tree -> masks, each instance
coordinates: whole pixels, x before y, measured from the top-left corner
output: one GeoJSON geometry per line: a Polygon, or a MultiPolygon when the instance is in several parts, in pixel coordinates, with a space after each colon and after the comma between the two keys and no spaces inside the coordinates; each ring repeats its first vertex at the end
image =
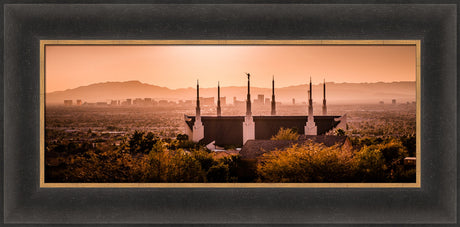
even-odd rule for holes
{"type": "Polygon", "coordinates": [[[384,161],[383,157],[380,151],[376,145],[371,146],[364,146],[361,150],[356,153],[354,158],[356,163],[356,180],[363,182],[380,182],[384,181],[385,175],[385,171],[387,168],[384,161]]]}
{"type": "Polygon", "coordinates": [[[130,153],[141,153],[148,154],[153,147],[159,140],[159,138],[155,136],[152,132],[148,132],[147,134],[144,132],[138,131],[136,130],[129,139],[128,141],[130,153]]]}
{"type": "Polygon", "coordinates": [[[383,143],[367,146],[366,145],[359,151],[355,154],[355,159],[357,167],[357,179],[361,181],[370,182],[393,182],[402,180],[407,181],[407,176],[411,174],[406,173],[402,164],[402,160],[409,154],[400,141],[392,139],[383,143]]]}
{"type": "Polygon", "coordinates": [[[264,154],[262,159],[257,166],[257,171],[260,182],[290,182],[294,183],[301,182],[347,182],[353,175],[353,161],[351,152],[342,150],[338,145],[330,147],[309,141],[304,144],[297,145],[281,150],[269,152],[264,154]]]}
{"type": "Polygon", "coordinates": [[[408,136],[400,138],[401,141],[403,146],[407,149],[409,157],[415,157],[416,155],[416,136],[412,135],[410,136],[408,136]]]}
{"type": "Polygon", "coordinates": [[[159,144],[163,142],[157,142],[145,161],[145,170],[142,178],[144,182],[206,182],[206,172],[201,167],[200,162],[189,153],[181,149],[175,150],[168,150],[165,145],[159,144]]]}
{"type": "Polygon", "coordinates": [[[176,138],[177,140],[182,141],[188,140],[189,138],[187,134],[178,134],[176,138]]]}
{"type": "Polygon", "coordinates": [[[288,128],[286,128],[286,129],[282,127],[275,136],[272,136],[271,140],[298,140],[299,136],[299,134],[292,129],[288,128]]]}
{"type": "Polygon", "coordinates": [[[335,134],[338,136],[345,136],[345,131],[344,130],[339,128],[339,129],[336,130],[335,134]]]}
{"type": "Polygon", "coordinates": [[[229,178],[229,166],[221,162],[216,165],[214,165],[208,170],[207,175],[207,181],[210,182],[228,182],[229,178]]]}

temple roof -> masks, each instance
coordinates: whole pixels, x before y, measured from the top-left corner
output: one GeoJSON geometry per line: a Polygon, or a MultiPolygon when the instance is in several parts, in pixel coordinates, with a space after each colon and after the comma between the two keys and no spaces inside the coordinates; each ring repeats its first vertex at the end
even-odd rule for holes
{"type": "MultiPolygon", "coordinates": [[[[254,121],[261,120],[301,120],[301,119],[306,121],[308,117],[309,116],[282,116],[277,115],[273,116],[253,116],[254,121]]],[[[244,121],[245,116],[201,116],[201,120],[203,121],[208,120],[216,120],[218,121],[219,119],[226,120],[239,120],[244,121]]],[[[325,116],[321,115],[319,116],[314,116],[315,121],[318,120],[333,120],[342,116],[325,116]]],[[[187,126],[191,129],[193,129],[193,125],[195,121],[195,116],[193,116],[185,115],[185,118],[190,120],[186,120],[187,126]]]]}
{"type": "Polygon", "coordinates": [[[311,136],[301,135],[298,140],[248,140],[244,145],[239,153],[242,159],[255,159],[267,152],[277,150],[281,150],[292,146],[295,144],[300,144],[304,143],[309,140],[311,140],[316,143],[321,143],[329,147],[338,144],[340,147],[344,144],[348,137],[344,136],[323,135],[317,136],[311,136]]]}
{"type": "MultiPolygon", "coordinates": [[[[207,144],[215,141],[215,145],[224,147],[230,145],[238,147],[243,146],[243,128],[244,116],[201,116],[201,121],[204,127],[204,137],[200,142],[204,144],[207,144]]],[[[255,124],[255,140],[267,140],[278,133],[281,128],[291,128],[301,135],[305,133],[304,129],[308,116],[253,116],[253,120],[255,124]]],[[[315,116],[314,120],[317,126],[317,134],[322,136],[334,128],[340,123],[339,116],[315,116]]],[[[189,116],[185,115],[185,122],[188,128],[193,132],[193,127],[195,120],[195,116],[189,116]]]]}

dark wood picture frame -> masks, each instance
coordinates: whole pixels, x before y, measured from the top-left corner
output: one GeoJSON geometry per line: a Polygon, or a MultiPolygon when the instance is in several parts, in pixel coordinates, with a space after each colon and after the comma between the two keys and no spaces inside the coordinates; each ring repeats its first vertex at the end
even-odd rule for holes
{"type": "Polygon", "coordinates": [[[160,223],[254,223],[313,224],[324,223],[335,224],[378,223],[437,224],[455,223],[457,219],[457,82],[456,73],[457,57],[456,40],[457,16],[456,5],[373,4],[221,4],[217,5],[199,4],[116,4],[5,4],[3,8],[4,22],[4,71],[2,100],[3,104],[3,152],[1,157],[4,164],[3,181],[3,219],[4,223],[69,224],[110,223],[137,224],[160,223]],[[421,117],[422,185],[418,188],[158,188],[40,188],[40,100],[42,95],[40,91],[40,40],[59,40],[238,40],[421,40],[421,117]]]}

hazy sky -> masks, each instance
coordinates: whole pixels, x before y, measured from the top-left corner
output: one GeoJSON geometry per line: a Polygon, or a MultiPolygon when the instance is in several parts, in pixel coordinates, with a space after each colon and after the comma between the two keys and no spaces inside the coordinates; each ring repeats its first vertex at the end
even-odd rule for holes
{"type": "Polygon", "coordinates": [[[259,87],[271,87],[271,79],[274,74],[277,87],[282,87],[307,83],[311,75],[313,84],[317,84],[325,80],[331,82],[370,82],[415,81],[416,73],[416,51],[415,46],[262,46],[206,46],[202,45],[182,46],[62,46],[46,46],[46,92],[63,90],[100,82],[138,80],[142,82],[174,89],[178,88],[195,87],[196,79],[200,79],[200,87],[216,87],[218,80],[224,86],[246,86],[246,80],[245,72],[251,73],[251,85],[259,87]]]}

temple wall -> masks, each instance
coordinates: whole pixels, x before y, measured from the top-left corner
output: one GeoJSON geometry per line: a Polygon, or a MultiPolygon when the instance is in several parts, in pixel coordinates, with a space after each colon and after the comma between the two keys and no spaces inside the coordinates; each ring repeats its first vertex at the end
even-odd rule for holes
{"type": "MultiPolygon", "coordinates": [[[[215,140],[215,145],[222,146],[230,145],[243,146],[243,128],[244,116],[225,116],[221,117],[213,116],[202,116],[201,120],[204,126],[204,136],[203,143],[208,144],[215,140]]],[[[307,121],[307,116],[252,116],[255,124],[255,139],[269,139],[278,132],[281,127],[286,128],[295,128],[299,134],[304,134],[304,127],[307,121]]],[[[340,123],[333,119],[340,117],[341,116],[315,116],[314,118],[317,128],[318,135],[323,135],[338,125],[340,123]]],[[[195,117],[188,117],[192,119],[186,123],[189,127],[193,126],[195,117]]]]}

